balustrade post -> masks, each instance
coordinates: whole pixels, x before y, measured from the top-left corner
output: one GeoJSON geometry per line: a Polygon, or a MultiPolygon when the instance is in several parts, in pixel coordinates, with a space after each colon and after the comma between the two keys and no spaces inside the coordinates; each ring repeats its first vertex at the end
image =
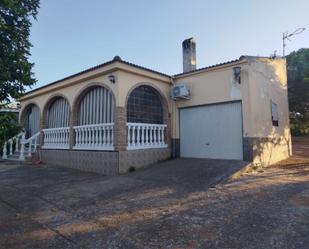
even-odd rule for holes
{"type": "Polygon", "coordinates": [[[19,137],[17,136],[16,135],[15,144],[16,142],[15,147],[15,152],[18,152],[20,150],[18,149],[19,143],[19,137]]]}
{"type": "Polygon", "coordinates": [[[136,143],[137,146],[140,146],[140,126],[138,125],[136,126],[137,130],[136,143]]]}
{"type": "Polygon", "coordinates": [[[153,133],[152,135],[153,131],[153,126],[151,126],[149,127],[150,135],[150,145],[154,144],[153,143],[153,133]]]}
{"type": "Polygon", "coordinates": [[[37,148],[37,136],[34,140],[34,152],[36,152],[37,148]]]}
{"type": "Polygon", "coordinates": [[[103,145],[106,145],[106,128],[104,125],[102,132],[103,130],[103,145]]]}
{"type": "Polygon", "coordinates": [[[158,126],[154,126],[153,129],[153,142],[156,146],[157,142],[158,144],[157,137],[158,139],[157,132],[159,128],[158,126]]]}
{"type": "Polygon", "coordinates": [[[144,135],[145,131],[145,127],[144,124],[141,128],[141,146],[144,146],[145,142],[145,140],[143,139],[145,139],[144,135]]]}
{"type": "Polygon", "coordinates": [[[111,146],[113,146],[114,140],[114,135],[113,137],[114,132],[113,125],[110,126],[111,132],[111,146]]]}
{"type": "Polygon", "coordinates": [[[80,141],[79,137],[80,139],[80,133],[79,135],[78,129],[74,129],[75,131],[75,144],[78,145],[79,145],[80,141]]]}
{"type": "Polygon", "coordinates": [[[99,127],[99,132],[98,130],[99,135],[98,133],[99,138],[98,143],[100,147],[102,144],[102,127],[99,127]]]}
{"type": "Polygon", "coordinates": [[[30,158],[32,151],[32,141],[30,140],[29,142],[28,155],[30,158]]]}
{"type": "Polygon", "coordinates": [[[24,154],[24,150],[25,144],[24,145],[25,139],[25,133],[22,134],[21,143],[20,154],[19,158],[20,160],[24,160],[25,158],[24,154]]]}
{"type": "Polygon", "coordinates": [[[87,130],[84,126],[82,129],[81,127],[83,134],[83,143],[82,144],[83,146],[86,145],[87,137],[87,130]]]}
{"type": "Polygon", "coordinates": [[[9,155],[13,155],[13,141],[11,138],[9,141],[10,146],[9,144],[9,148],[10,152],[9,150],[9,155]]]}
{"type": "Polygon", "coordinates": [[[81,146],[84,144],[84,129],[82,128],[76,128],[76,132],[80,134],[79,137],[80,135],[80,142],[76,145],[81,146]]]}
{"type": "Polygon", "coordinates": [[[135,138],[135,125],[133,125],[132,128],[132,146],[136,147],[134,146],[136,145],[135,138]]]}
{"type": "Polygon", "coordinates": [[[99,127],[96,126],[95,129],[95,146],[98,146],[99,142],[98,144],[99,139],[98,134],[99,132],[98,131],[99,127]]]}
{"type": "Polygon", "coordinates": [[[8,158],[7,155],[7,141],[5,141],[3,147],[3,153],[2,157],[3,159],[7,159],[8,158]]]}
{"type": "Polygon", "coordinates": [[[146,125],[145,126],[145,134],[146,132],[145,136],[146,134],[145,139],[145,145],[148,146],[149,145],[148,136],[149,127],[146,125]]]}
{"type": "Polygon", "coordinates": [[[164,137],[164,131],[165,127],[162,127],[161,130],[161,144],[163,145],[165,141],[163,140],[165,140],[164,137]]]}

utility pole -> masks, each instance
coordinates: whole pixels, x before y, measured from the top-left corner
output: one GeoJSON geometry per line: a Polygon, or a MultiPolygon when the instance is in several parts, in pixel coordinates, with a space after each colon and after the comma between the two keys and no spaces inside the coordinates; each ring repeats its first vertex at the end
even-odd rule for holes
{"type": "Polygon", "coordinates": [[[302,33],[305,29],[306,28],[299,28],[294,31],[295,32],[290,33],[287,31],[283,33],[283,38],[282,36],[283,44],[283,57],[285,57],[285,54],[286,40],[292,41],[289,38],[295,35],[302,33]]]}

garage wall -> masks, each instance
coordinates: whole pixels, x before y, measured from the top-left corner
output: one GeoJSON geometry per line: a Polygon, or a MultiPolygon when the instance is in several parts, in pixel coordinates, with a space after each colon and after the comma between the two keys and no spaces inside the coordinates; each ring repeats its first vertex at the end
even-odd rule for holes
{"type": "Polygon", "coordinates": [[[291,139],[289,123],[289,113],[287,89],[286,63],[285,59],[279,58],[276,59],[248,57],[249,66],[249,75],[251,110],[254,114],[252,117],[252,134],[247,138],[249,143],[253,145],[252,159],[255,163],[268,165],[284,159],[290,156],[292,151],[291,144],[291,139]],[[271,116],[271,101],[277,104],[279,117],[279,126],[273,126],[271,116]]]}
{"type": "MultiPolygon", "coordinates": [[[[241,100],[243,103],[242,107],[245,114],[244,117],[243,128],[245,134],[250,134],[252,133],[250,121],[250,113],[248,112],[250,109],[249,95],[248,80],[248,66],[244,60],[237,63],[232,63],[227,66],[213,70],[206,71],[185,76],[176,79],[174,84],[180,84],[184,83],[189,87],[191,95],[190,100],[179,100],[174,103],[176,109],[186,107],[203,105],[241,100]],[[241,84],[234,81],[233,70],[234,66],[241,66],[241,84]]],[[[173,138],[179,139],[179,119],[178,112],[174,112],[174,126],[173,138]]]]}
{"type": "MultiPolygon", "coordinates": [[[[232,63],[227,66],[193,74],[189,74],[184,77],[177,78],[174,84],[185,84],[189,87],[191,95],[190,100],[179,100],[173,103],[176,110],[180,108],[203,105],[227,102],[242,100],[243,120],[243,128],[245,136],[253,133],[251,122],[250,111],[250,104],[249,97],[250,99],[248,80],[248,65],[245,60],[237,63],[232,63]],[[241,84],[234,81],[233,70],[234,66],[241,66],[241,84]]],[[[178,111],[175,111],[173,118],[173,138],[179,139],[179,118],[178,111]]]]}
{"type": "MultiPolygon", "coordinates": [[[[186,100],[176,101],[174,107],[176,110],[180,108],[240,100],[242,101],[243,123],[243,144],[244,160],[251,161],[258,164],[268,165],[284,159],[291,155],[291,144],[289,124],[289,116],[287,92],[286,65],[285,60],[280,58],[273,59],[258,57],[246,57],[236,63],[231,63],[225,66],[185,75],[175,80],[176,84],[184,83],[189,86],[191,93],[191,100],[186,100]],[[275,102],[278,106],[279,114],[279,127],[273,126],[271,118],[271,101],[275,102]],[[241,84],[235,83],[233,79],[233,67],[241,66],[241,84]]],[[[176,146],[179,150],[179,113],[175,111],[173,117],[173,141],[176,146]]]]}

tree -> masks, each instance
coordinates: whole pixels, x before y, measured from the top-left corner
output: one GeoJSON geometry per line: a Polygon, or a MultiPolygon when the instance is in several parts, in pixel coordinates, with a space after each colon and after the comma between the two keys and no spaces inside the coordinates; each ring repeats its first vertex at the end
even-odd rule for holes
{"type": "Polygon", "coordinates": [[[3,147],[5,141],[10,138],[17,134],[19,131],[20,133],[21,128],[18,124],[18,117],[15,113],[7,112],[0,112],[0,155],[2,155],[3,147]]]}
{"type": "Polygon", "coordinates": [[[39,0],[1,0],[0,3],[0,103],[8,102],[13,98],[15,99],[20,97],[25,91],[26,87],[34,85],[36,81],[31,70],[34,64],[29,62],[28,58],[30,55],[30,47],[32,46],[29,40],[31,22],[31,18],[36,19],[39,6],[39,0]]]}
{"type": "Polygon", "coordinates": [[[295,52],[290,53],[287,57],[288,84],[289,88],[289,105],[291,113],[291,130],[293,135],[309,135],[309,49],[303,48],[295,52]]]}

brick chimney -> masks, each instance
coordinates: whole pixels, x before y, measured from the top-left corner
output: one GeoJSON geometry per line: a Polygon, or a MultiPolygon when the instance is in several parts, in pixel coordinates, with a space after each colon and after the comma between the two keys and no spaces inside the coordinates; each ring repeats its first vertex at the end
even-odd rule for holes
{"type": "Polygon", "coordinates": [[[183,73],[192,71],[196,69],[196,44],[194,40],[194,38],[190,38],[188,39],[187,39],[182,42],[183,56],[183,73]]]}

